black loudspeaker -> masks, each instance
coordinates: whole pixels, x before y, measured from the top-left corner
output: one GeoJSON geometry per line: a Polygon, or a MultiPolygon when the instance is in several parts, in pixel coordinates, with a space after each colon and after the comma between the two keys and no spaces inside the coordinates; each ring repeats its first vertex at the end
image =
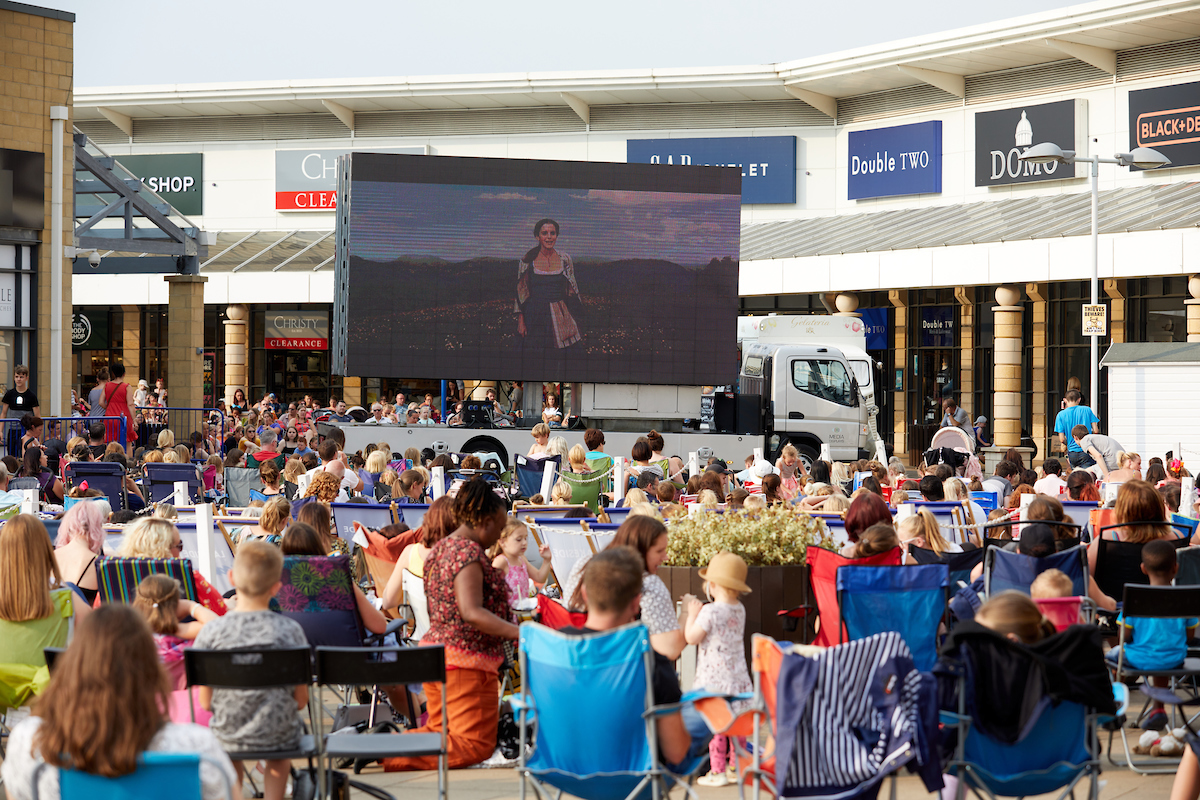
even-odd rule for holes
{"type": "Polygon", "coordinates": [[[762,435],[761,397],[755,394],[736,395],[736,406],[735,433],[762,435]]]}
{"type": "Polygon", "coordinates": [[[718,392],[713,395],[713,427],[715,431],[725,433],[736,433],[737,409],[737,395],[731,392],[718,392]]]}
{"type": "Polygon", "coordinates": [[[490,428],[494,427],[492,414],[493,410],[491,403],[487,401],[465,401],[463,409],[463,421],[466,428],[490,428]]]}

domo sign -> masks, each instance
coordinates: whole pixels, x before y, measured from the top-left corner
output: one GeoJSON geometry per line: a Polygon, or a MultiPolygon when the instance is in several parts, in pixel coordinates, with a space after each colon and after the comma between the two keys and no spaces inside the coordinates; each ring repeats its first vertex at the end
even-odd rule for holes
{"type": "Polygon", "coordinates": [[[848,159],[848,198],[853,200],[902,195],[940,193],[942,176],[942,121],[933,121],[886,128],[850,132],[848,159]]]}

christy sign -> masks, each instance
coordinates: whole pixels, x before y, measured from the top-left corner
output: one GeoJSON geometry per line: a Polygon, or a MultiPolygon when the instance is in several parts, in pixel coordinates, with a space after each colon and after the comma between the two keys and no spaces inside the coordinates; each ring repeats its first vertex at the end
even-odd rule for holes
{"type": "Polygon", "coordinates": [[[1020,161],[1020,156],[1029,146],[1047,142],[1056,144],[1065,150],[1073,149],[1081,156],[1088,153],[1087,100],[1076,99],[1037,105],[1029,105],[975,114],[975,186],[991,186],[1086,177],[1088,165],[1034,164],[1020,161]]]}
{"type": "Polygon", "coordinates": [[[326,311],[267,311],[265,320],[264,343],[266,349],[321,350],[328,349],[329,329],[329,317],[326,311]]]}
{"type": "Polygon", "coordinates": [[[1186,166],[1200,164],[1200,83],[1187,83],[1129,92],[1129,114],[1130,148],[1146,147],[1156,149],[1172,161],[1171,166],[1186,166]]]}
{"type": "Polygon", "coordinates": [[[774,136],[768,137],[637,139],[627,141],[627,162],[672,165],[714,166],[737,167],[742,173],[742,204],[788,204],[796,202],[796,136],[774,136]]]}
{"type": "MultiPolygon", "coordinates": [[[[337,158],[351,151],[345,150],[276,150],[276,173],[275,206],[277,210],[302,211],[328,211],[336,208],[337,158]]],[[[401,147],[375,150],[370,152],[381,152],[426,155],[425,147],[401,147]]]]}
{"type": "Polygon", "coordinates": [[[941,179],[942,121],[934,121],[880,129],[849,132],[848,199],[856,199],[941,192],[941,179]]]}

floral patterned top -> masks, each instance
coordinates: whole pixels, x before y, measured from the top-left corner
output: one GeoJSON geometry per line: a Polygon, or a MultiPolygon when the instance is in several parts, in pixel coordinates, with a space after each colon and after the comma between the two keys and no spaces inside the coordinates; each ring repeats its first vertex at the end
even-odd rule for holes
{"type": "Polygon", "coordinates": [[[729,693],[750,692],[753,688],[745,660],[745,631],[746,609],[740,602],[732,604],[714,602],[703,605],[695,624],[706,632],[705,639],[700,643],[694,685],[708,690],[729,693]]]}
{"type": "Polygon", "coordinates": [[[454,590],[454,582],[458,573],[471,563],[478,562],[483,570],[482,604],[484,608],[502,619],[512,621],[512,614],[508,605],[508,591],[503,574],[492,567],[482,547],[475,541],[451,534],[436,543],[425,559],[425,589],[431,622],[429,630],[422,639],[422,644],[441,644],[446,647],[446,667],[475,669],[496,674],[504,657],[503,638],[483,633],[461,617],[454,590]]]}

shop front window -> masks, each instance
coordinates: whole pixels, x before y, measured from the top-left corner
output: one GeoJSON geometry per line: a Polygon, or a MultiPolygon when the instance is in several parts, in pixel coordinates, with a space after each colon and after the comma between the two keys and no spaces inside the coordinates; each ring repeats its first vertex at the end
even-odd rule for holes
{"type": "Polygon", "coordinates": [[[911,456],[915,462],[928,447],[941,422],[944,401],[953,396],[960,404],[959,367],[959,335],[960,309],[952,289],[914,290],[909,297],[914,301],[909,311],[909,342],[907,386],[910,423],[911,456]]]}

